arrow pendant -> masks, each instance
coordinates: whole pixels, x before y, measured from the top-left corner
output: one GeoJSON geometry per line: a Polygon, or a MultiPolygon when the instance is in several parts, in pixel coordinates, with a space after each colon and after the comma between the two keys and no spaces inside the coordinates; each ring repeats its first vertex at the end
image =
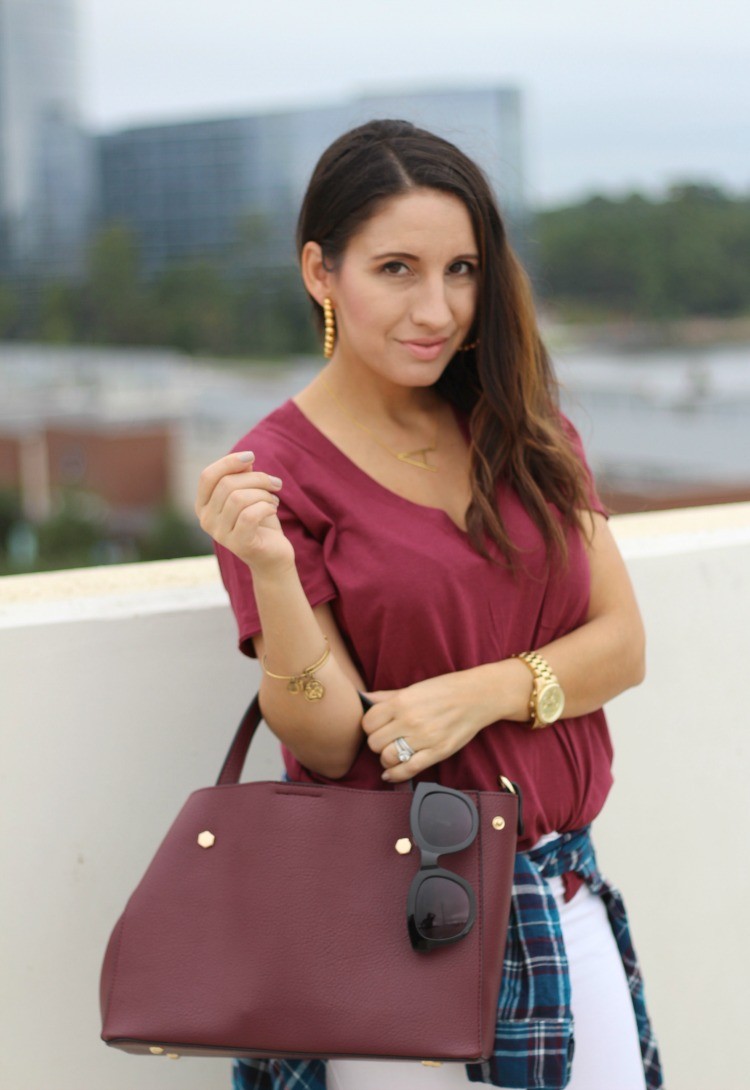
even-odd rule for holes
{"type": "Polygon", "coordinates": [[[426,460],[426,454],[435,451],[436,446],[431,446],[426,448],[419,448],[410,452],[405,452],[397,454],[397,458],[402,461],[415,467],[428,470],[433,472],[437,472],[438,467],[429,464],[426,460]],[[422,455],[421,459],[416,456],[422,455]]]}

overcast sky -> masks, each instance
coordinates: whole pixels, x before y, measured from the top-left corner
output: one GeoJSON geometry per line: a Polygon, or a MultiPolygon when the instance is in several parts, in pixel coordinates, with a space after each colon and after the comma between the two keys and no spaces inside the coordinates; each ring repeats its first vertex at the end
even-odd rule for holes
{"type": "Polygon", "coordinates": [[[746,0],[501,0],[80,0],[84,111],[95,129],[112,129],[126,124],[330,102],[365,91],[513,84],[525,95],[525,173],[528,197],[535,204],[571,199],[595,190],[615,192],[637,187],[653,192],[676,180],[712,180],[738,191],[750,192],[750,20],[746,0]]]}

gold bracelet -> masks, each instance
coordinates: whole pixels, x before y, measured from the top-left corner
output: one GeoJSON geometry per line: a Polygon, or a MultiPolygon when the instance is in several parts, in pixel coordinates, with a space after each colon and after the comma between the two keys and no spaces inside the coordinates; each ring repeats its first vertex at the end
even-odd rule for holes
{"type": "Polygon", "coordinates": [[[313,664],[296,675],[279,675],[271,672],[266,665],[266,655],[263,656],[262,667],[265,673],[270,677],[274,679],[287,681],[287,691],[293,694],[304,692],[305,698],[309,701],[318,701],[325,695],[325,688],[313,674],[326,662],[330,654],[330,647],[328,639],[324,636],[326,648],[322,656],[313,664]]]}

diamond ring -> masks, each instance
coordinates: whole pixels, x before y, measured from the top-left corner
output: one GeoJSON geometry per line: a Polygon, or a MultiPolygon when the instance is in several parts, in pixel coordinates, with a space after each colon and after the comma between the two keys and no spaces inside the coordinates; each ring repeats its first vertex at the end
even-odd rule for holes
{"type": "Polygon", "coordinates": [[[398,755],[399,761],[403,763],[411,759],[414,755],[414,751],[403,737],[397,737],[394,741],[398,755]]]}

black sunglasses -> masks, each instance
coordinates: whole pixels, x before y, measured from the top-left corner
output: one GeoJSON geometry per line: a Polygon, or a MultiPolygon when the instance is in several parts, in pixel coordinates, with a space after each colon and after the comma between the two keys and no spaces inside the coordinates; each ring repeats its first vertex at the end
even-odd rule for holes
{"type": "Polygon", "coordinates": [[[420,868],[412,881],[407,900],[408,930],[413,949],[424,952],[460,940],[468,935],[476,919],[476,901],[473,889],[465,879],[438,866],[438,858],[442,855],[458,852],[469,846],[475,839],[479,826],[477,810],[472,800],[461,792],[435,784],[419,783],[415,790],[410,812],[411,837],[421,850],[420,868]]]}

